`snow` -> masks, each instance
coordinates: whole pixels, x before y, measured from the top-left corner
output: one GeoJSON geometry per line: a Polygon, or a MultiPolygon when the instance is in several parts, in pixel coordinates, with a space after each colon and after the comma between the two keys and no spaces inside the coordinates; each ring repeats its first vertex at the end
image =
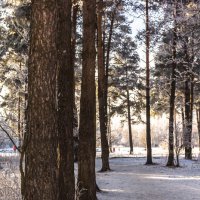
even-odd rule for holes
{"type": "MultiPolygon", "coordinates": [[[[128,155],[128,148],[121,147],[116,149],[115,153],[111,153],[110,164],[112,171],[103,173],[98,172],[101,168],[101,161],[100,157],[97,157],[96,162],[96,175],[98,187],[103,191],[97,194],[99,200],[173,200],[200,200],[200,160],[192,160],[192,161],[183,159],[183,155],[180,159],[180,163],[181,167],[177,168],[172,168],[166,167],[167,157],[165,154],[166,150],[159,148],[153,148],[154,161],[155,165],[144,165],[146,158],[145,159],[146,152],[144,148],[134,148],[135,155],[128,155]]],[[[6,156],[0,157],[2,169],[0,171],[0,200],[20,200],[20,175],[18,167],[18,158],[13,153],[13,156],[6,156]]],[[[77,164],[75,164],[75,170],[77,178],[77,164]]]]}
{"type": "MultiPolygon", "coordinates": [[[[170,199],[179,200],[195,200],[200,199],[200,162],[194,161],[190,161],[182,159],[180,160],[182,167],[178,168],[170,168],[165,166],[166,162],[166,157],[160,157],[154,158],[155,165],[148,166],[144,165],[146,158],[137,158],[132,157],[128,158],[111,158],[110,161],[111,167],[113,171],[104,173],[97,172],[97,183],[102,191],[101,193],[98,193],[98,200],[150,200],[172,200],[170,199]]],[[[97,159],[96,167],[99,171],[101,164],[101,160],[97,159]]]]}

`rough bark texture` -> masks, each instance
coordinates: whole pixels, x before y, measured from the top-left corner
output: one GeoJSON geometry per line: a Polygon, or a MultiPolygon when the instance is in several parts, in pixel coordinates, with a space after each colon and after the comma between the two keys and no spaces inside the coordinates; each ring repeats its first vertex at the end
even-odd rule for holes
{"type": "Polygon", "coordinates": [[[59,19],[58,24],[57,40],[58,58],[58,127],[59,149],[59,199],[72,200],[74,199],[75,188],[74,177],[74,165],[73,142],[73,122],[74,92],[74,71],[72,63],[71,44],[71,9],[72,5],[70,0],[58,0],[58,8],[59,12],[58,15],[59,19]]]}
{"type": "Polygon", "coordinates": [[[151,142],[151,138],[150,115],[150,62],[149,57],[150,39],[149,21],[149,4],[148,0],[146,0],[146,135],[147,153],[147,159],[146,164],[152,164],[152,155],[151,142]]]}
{"type": "Polygon", "coordinates": [[[107,104],[106,85],[105,67],[104,64],[104,54],[102,36],[102,25],[103,5],[103,1],[101,0],[98,2],[97,11],[98,11],[97,18],[97,22],[98,38],[97,42],[98,48],[98,90],[99,110],[99,114],[100,128],[101,138],[101,142],[102,156],[101,154],[102,162],[102,166],[101,171],[106,171],[110,170],[109,161],[109,148],[107,134],[107,104]]]}
{"type": "Polygon", "coordinates": [[[58,199],[58,189],[57,176],[58,172],[57,163],[57,122],[56,117],[57,113],[56,102],[56,80],[57,50],[56,46],[57,18],[57,0],[34,0],[32,3],[31,30],[30,50],[29,59],[28,84],[28,103],[27,118],[28,116],[27,126],[28,142],[26,150],[25,183],[25,194],[24,199],[29,200],[54,200],[58,199]]]}
{"type": "Polygon", "coordinates": [[[167,166],[174,166],[174,115],[175,101],[176,83],[176,77],[175,73],[176,67],[176,51],[177,35],[176,14],[177,6],[175,2],[174,4],[174,12],[173,14],[174,18],[174,22],[173,39],[173,45],[172,50],[173,54],[172,57],[173,61],[172,66],[171,83],[170,99],[169,124],[169,154],[168,159],[167,166]]]}
{"type": "Polygon", "coordinates": [[[79,200],[96,200],[96,184],[95,169],[96,135],[96,104],[95,81],[95,65],[96,55],[95,46],[96,16],[96,0],[84,0],[83,3],[83,58],[82,81],[81,90],[80,113],[80,119],[79,146],[78,169],[78,182],[79,196],[79,200]]]}

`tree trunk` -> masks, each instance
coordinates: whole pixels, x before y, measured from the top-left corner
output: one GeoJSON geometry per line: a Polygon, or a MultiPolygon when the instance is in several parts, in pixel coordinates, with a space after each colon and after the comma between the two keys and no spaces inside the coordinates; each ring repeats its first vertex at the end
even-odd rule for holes
{"type": "Polygon", "coordinates": [[[130,104],[130,100],[129,85],[128,74],[128,70],[126,66],[126,83],[127,99],[127,104],[128,118],[128,122],[129,136],[130,152],[130,154],[133,154],[133,147],[132,134],[131,119],[131,113],[130,104]]]}
{"type": "Polygon", "coordinates": [[[185,144],[185,159],[192,159],[192,155],[191,140],[191,127],[192,129],[191,122],[191,112],[190,107],[191,109],[190,102],[191,104],[190,99],[190,88],[189,86],[190,82],[188,78],[185,82],[185,142],[184,140],[185,144]]]}
{"type": "Polygon", "coordinates": [[[200,153],[200,101],[199,103],[198,101],[197,106],[196,112],[197,122],[198,135],[199,139],[199,155],[200,153]]]}
{"type": "Polygon", "coordinates": [[[71,6],[72,8],[71,0],[58,0],[58,9],[59,11],[58,15],[59,19],[58,24],[57,40],[58,60],[58,122],[58,126],[59,148],[59,182],[59,199],[73,200],[75,192],[74,171],[73,141],[73,117],[74,95],[73,97],[74,89],[74,71],[72,63],[71,44],[71,6]]]}
{"type": "MultiPolygon", "coordinates": [[[[103,35],[102,41],[103,41],[102,47],[103,51],[103,62],[105,66],[105,88],[104,93],[105,99],[104,97],[105,113],[105,119],[106,129],[107,129],[108,123],[108,116],[107,112],[108,102],[107,103],[108,95],[108,87],[109,70],[110,56],[111,48],[111,44],[113,33],[114,23],[116,15],[117,10],[119,5],[121,4],[122,0],[120,0],[116,3],[114,11],[112,12],[111,19],[109,34],[108,36],[107,49],[105,49],[105,37],[106,39],[105,31],[105,18],[104,21],[104,30],[102,31],[101,31],[103,35]]],[[[109,158],[109,146],[110,145],[107,145],[108,147],[105,151],[109,158]]],[[[109,162],[107,162],[107,169],[109,166],[109,162]]],[[[106,136],[107,134],[107,130],[106,131],[106,136]]],[[[107,143],[108,144],[108,140],[107,143]]]]}
{"type": "Polygon", "coordinates": [[[95,48],[96,16],[96,0],[84,0],[83,3],[83,58],[82,81],[81,89],[80,112],[80,120],[79,143],[78,171],[78,178],[79,200],[96,200],[96,188],[95,165],[96,143],[96,102],[95,79],[95,67],[96,53],[95,48]]]}
{"type": "Polygon", "coordinates": [[[182,133],[183,145],[184,147],[185,137],[185,118],[184,109],[182,105],[181,109],[181,113],[182,123],[182,133]]]}
{"type": "Polygon", "coordinates": [[[151,134],[150,110],[150,62],[149,57],[150,39],[149,22],[149,2],[150,1],[146,0],[146,134],[147,152],[147,159],[146,164],[152,164],[152,157],[151,140],[151,134]]]}
{"type": "Polygon", "coordinates": [[[189,41],[187,36],[185,39],[184,50],[185,61],[187,64],[185,68],[185,74],[186,72],[185,78],[186,76],[185,85],[185,142],[185,159],[192,159],[192,149],[191,145],[192,127],[192,121],[193,103],[193,84],[191,84],[192,80],[190,79],[192,79],[190,71],[191,67],[190,68],[191,63],[188,51],[188,45],[189,41]]]}
{"type": "Polygon", "coordinates": [[[102,35],[102,23],[103,5],[103,1],[101,0],[98,3],[97,10],[98,8],[97,22],[98,34],[98,68],[98,90],[99,110],[99,114],[100,128],[101,138],[101,142],[102,156],[101,154],[102,162],[102,166],[101,171],[106,171],[110,170],[109,161],[109,150],[107,134],[107,97],[105,92],[106,90],[105,86],[107,85],[105,83],[106,79],[105,75],[104,56],[103,48],[102,35]]]}
{"type": "Polygon", "coordinates": [[[28,116],[27,127],[28,141],[26,151],[25,182],[25,194],[24,199],[29,200],[58,200],[58,190],[57,173],[58,175],[57,158],[57,121],[56,92],[57,52],[56,34],[57,32],[57,0],[51,0],[46,1],[34,0],[32,3],[31,28],[30,36],[31,35],[29,59],[28,82],[28,103],[27,118],[28,116]]]}
{"type": "Polygon", "coordinates": [[[130,97],[129,90],[127,87],[127,102],[128,116],[128,122],[129,134],[129,138],[130,150],[130,154],[133,154],[133,148],[132,133],[131,120],[130,105],[130,97]]]}
{"type": "Polygon", "coordinates": [[[176,52],[177,34],[177,25],[176,21],[177,11],[177,3],[175,3],[174,6],[174,11],[173,15],[174,19],[173,39],[173,43],[172,50],[173,53],[172,58],[173,59],[172,68],[171,80],[170,103],[169,129],[169,154],[168,159],[167,166],[174,166],[174,117],[175,101],[176,83],[176,77],[175,73],[176,67],[176,52]]]}

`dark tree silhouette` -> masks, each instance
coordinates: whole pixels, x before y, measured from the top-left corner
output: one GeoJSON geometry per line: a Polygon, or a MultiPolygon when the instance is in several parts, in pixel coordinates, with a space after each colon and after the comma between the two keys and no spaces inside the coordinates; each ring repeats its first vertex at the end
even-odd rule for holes
{"type": "Polygon", "coordinates": [[[95,200],[96,198],[95,158],[96,150],[96,103],[95,80],[95,65],[96,55],[95,46],[96,18],[96,0],[84,0],[83,3],[83,58],[82,81],[81,89],[80,112],[79,151],[78,164],[78,176],[79,200],[95,200]]]}

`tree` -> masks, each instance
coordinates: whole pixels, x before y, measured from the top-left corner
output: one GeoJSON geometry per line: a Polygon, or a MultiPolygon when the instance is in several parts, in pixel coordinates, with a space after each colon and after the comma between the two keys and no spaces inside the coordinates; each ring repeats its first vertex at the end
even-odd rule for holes
{"type": "Polygon", "coordinates": [[[57,40],[57,50],[58,58],[57,56],[58,68],[58,75],[57,79],[58,91],[58,117],[57,121],[58,125],[59,155],[59,199],[73,200],[75,192],[74,173],[74,165],[73,142],[73,118],[74,96],[74,71],[72,61],[72,56],[71,33],[71,14],[72,2],[69,0],[59,0],[58,3],[58,15],[59,19],[58,23],[57,40]]]}
{"type": "Polygon", "coordinates": [[[112,83],[112,90],[110,91],[111,95],[110,95],[113,99],[117,99],[116,104],[112,106],[112,113],[115,113],[126,119],[128,125],[129,137],[130,150],[130,154],[133,154],[133,145],[132,128],[132,124],[136,122],[139,117],[137,112],[138,110],[138,99],[137,97],[139,88],[138,86],[140,82],[140,75],[141,71],[139,68],[138,63],[139,59],[138,55],[136,51],[137,46],[130,36],[124,33],[124,36],[121,37],[121,41],[118,42],[118,46],[115,50],[116,55],[115,56],[115,62],[112,67],[111,73],[112,83]],[[133,118],[137,118],[136,120],[133,118]]]}
{"type": "Polygon", "coordinates": [[[173,36],[172,55],[172,67],[171,78],[171,82],[170,87],[171,85],[170,94],[170,104],[169,129],[169,154],[168,159],[167,166],[174,166],[174,117],[175,101],[176,83],[176,62],[176,54],[177,36],[177,24],[176,20],[177,14],[177,3],[175,0],[173,5],[174,7],[173,15],[174,21],[173,36]]]}
{"type": "Polygon", "coordinates": [[[150,1],[146,0],[146,135],[147,153],[147,159],[146,164],[152,164],[152,154],[151,143],[151,139],[150,116],[150,68],[149,70],[150,66],[149,54],[150,46],[150,37],[149,20],[149,2],[150,1]]]}
{"type": "Polygon", "coordinates": [[[107,125],[108,121],[107,116],[107,107],[106,82],[106,78],[104,60],[104,51],[103,47],[102,30],[102,25],[103,5],[103,1],[101,0],[98,2],[97,9],[98,13],[97,14],[97,21],[98,39],[97,43],[98,49],[98,90],[99,110],[99,114],[100,128],[101,138],[102,156],[101,154],[102,160],[102,166],[101,171],[106,171],[110,170],[109,161],[109,150],[107,132],[107,125]]]}
{"type": "Polygon", "coordinates": [[[28,200],[32,199],[33,200],[43,199],[54,200],[58,199],[58,187],[57,176],[58,172],[57,161],[58,163],[57,150],[58,145],[57,136],[57,122],[56,91],[57,57],[57,40],[56,35],[58,22],[57,13],[57,0],[52,0],[44,1],[36,0],[32,2],[31,30],[30,34],[31,38],[30,43],[28,81],[28,97],[27,120],[27,146],[26,151],[25,182],[25,190],[24,199],[28,200]]]}
{"type": "Polygon", "coordinates": [[[81,89],[80,112],[80,119],[79,138],[78,173],[78,178],[79,200],[96,200],[96,186],[95,169],[96,135],[96,104],[95,81],[95,63],[96,57],[95,46],[96,18],[96,0],[83,0],[83,45],[82,82],[81,89]]]}

